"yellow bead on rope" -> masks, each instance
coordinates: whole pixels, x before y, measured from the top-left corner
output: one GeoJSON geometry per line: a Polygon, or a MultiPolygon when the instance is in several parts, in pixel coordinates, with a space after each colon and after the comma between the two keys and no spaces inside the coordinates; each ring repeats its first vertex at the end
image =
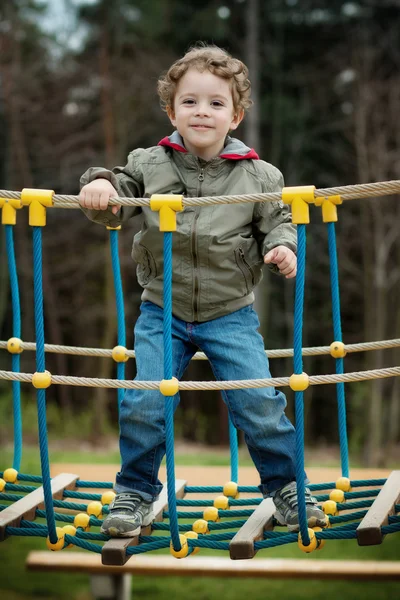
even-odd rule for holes
{"type": "Polygon", "coordinates": [[[335,501],[331,500],[326,500],[328,501],[323,502],[322,507],[323,510],[326,515],[330,515],[337,516],[339,513],[337,508],[337,504],[335,501]]]}
{"type": "Polygon", "coordinates": [[[101,518],[102,515],[103,505],[101,502],[97,501],[92,501],[94,502],[90,502],[87,506],[87,511],[88,515],[92,515],[96,517],[97,518],[101,518]]]}
{"type": "Polygon", "coordinates": [[[58,537],[57,542],[53,543],[50,540],[50,536],[47,537],[46,541],[46,545],[49,550],[56,551],[62,550],[64,548],[65,540],[65,531],[60,527],[56,527],[57,539],[58,537]]]}
{"type": "Polygon", "coordinates": [[[217,508],[213,507],[207,507],[203,512],[203,517],[206,521],[210,521],[215,522],[219,521],[219,513],[217,508]]]}
{"type": "Polygon", "coordinates": [[[313,530],[314,529],[308,528],[308,533],[310,541],[310,543],[308,546],[304,545],[301,537],[301,533],[298,534],[298,545],[301,550],[306,553],[310,553],[316,549],[318,545],[318,541],[313,530]]]}
{"type": "Polygon", "coordinates": [[[224,510],[228,510],[230,507],[229,503],[229,499],[226,495],[222,495],[220,496],[219,496],[214,499],[213,506],[218,509],[224,510]]]}
{"type": "Polygon", "coordinates": [[[0,478],[0,493],[4,491],[6,485],[6,481],[2,478],[0,478]]]}
{"type": "Polygon", "coordinates": [[[340,489],[336,489],[331,491],[329,495],[329,499],[337,503],[341,503],[345,502],[345,492],[340,489]]]}
{"type": "MultiPolygon", "coordinates": [[[[64,531],[64,535],[69,535],[75,537],[76,535],[76,528],[72,525],[66,525],[61,529],[64,531]]],[[[73,547],[74,544],[71,543],[66,546],[68,548],[73,547]]]]}
{"type": "Polygon", "coordinates": [[[16,484],[20,483],[17,480],[18,475],[18,471],[16,469],[12,468],[7,468],[3,473],[3,479],[8,483],[16,484]]]}
{"type": "Polygon", "coordinates": [[[351,483],[349,478],[345,477],[341,477],[337,479],[336,484],[336,488],[341,490],[345,492],[350,492],[351,490],[351,483]]]}
{"type": "Polygon", "coordinates": [[[90,530],[90,515],[86,513],[79,513],[75,516],[74,521],[74,525],[77,529],[80,528],[84,531],[86,531],[86,532],[90,530]]]}
{"type": "Polygon", "coordinates": [[[109,505],[114,500],[116,496],[115,492],[110,490],[103,493],[101,497],[101,501],[102,505],[109,505]]]}
{"type": "Polygon", "coordinates": [[[238,485],[236,482],[230,481],[226,483],[225,483],[223,487],[223,494],[228,497],[233,497],[234,499],[237,495],[238,493],[238,485]]]}
{"type": "MultiPolygon", "coordinates": [[[[194,531],[189,531],[185,533],[184,534],[187,539],[198,539],[198,533],[197,533],[194,531]]],[[[200,548],[198,547],[191,547],[192,552],[191,552],[193,555],[196,554],[200,551],[200,548]]]]}
{"type": "Polygon", "coordinates": [[[198,534],[205,534],[209,533],[208,523],[206,520],[202,519],[197,519],[192,525],[192,530],[198,534]]]}
{"type": "Polygon", "coordinates": [[[189,555],[189,551],[190,549],[188,544],[188,540],[186,536],[182,534],[179,534],[179,538],[181,546],[181,549],[177,551],[177,550],[174,549],[172,540],[171,539],[170,547],[170,551],[173,556],[177,558],[184,558],[189,555]]]}
{"type": "MultiPolygon", "coordinates": [[[[317,550],[323,550],[321,549],[325,546],[326,540],[324,539],[318,539],[317,537],[317,550]]],[[[315,527],[311,528],[316,532],[318,531],[322,531],[324,530],[320,527],[315,527]]]]}

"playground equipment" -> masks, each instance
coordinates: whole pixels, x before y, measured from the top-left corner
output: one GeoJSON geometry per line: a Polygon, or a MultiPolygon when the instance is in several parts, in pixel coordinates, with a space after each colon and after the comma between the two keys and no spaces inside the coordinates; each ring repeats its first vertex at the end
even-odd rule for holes
{"type": "MultiPolygon", "coordinates": [[[[12,371],[0,371],[0,378],[13,381],[15,448],[13,466],[0,473],[0,541],[14,535],[47,537],[47,547],[52,551],[74,546],[101,554],[103,565],[123,566],[132,555],[169,547],[174,558],[182,558],[196,553],[203,547],[229,551],[231,559],[251,559],[257,551],[297,541],[301,550],[308,553],[323,547],[325,540],[357,538],[359,545],[380,544],[386,534],[400,532],[400,471],[395,471],[385,480],[351,480],[349,471],[344,382],[400,375],[400,367],[344,374],[344,358],[347,352],[399,346],[400,339],[368,344],[345,345],[342,339],[335,227],[338,206],[343,200],[400,192],[400,181],[317,190],[312,186],[284,189],[282,193],[198,198],[167,196],[138,199],[119,198],[115,204],[149,206],[160,213],[160,230],[164,232],[164,349],[165,359],[164,380],[160,382],[125,381],[124,363],[135,354],[126,349],[122,287],[118,259],[118,230],[110,230],[118,324],[118,344],[113,350],[97,350],[100,356],[111,356],[117,363],[117,379],[93,379],[52,375],[46,370],[45,352],[66,351],[93,355],[93,349],[54,347],[44,343],[42,280],[42,228],[46,223],[46,208],[54,206],[77,208],[76,196],[59,196],[48,190],[0,191],[1,220],[5,226],[13,305],[13,337],[0,345],[12,354],[12,371]],[[246,381],[180,382],[172,377],[171,352],[172,270],[172,236],[176,226],[176,212],[187,206],[221,203],[281,200],[291,205],[293,218],[298,230],[298,264],[294,318],[294,350],[267,352],[268,356],[294,356],[294,373],[289,377],[246,381]],[[98,527],[113,497],[112,483],[80,480],[79,475],[65,474],[50,479],[45,400],[46,388],[53,384],[62,385],[103,386],[118,389],[119,401],[125,388],[159,389],[166,399],[167,483],[156,505],[156,521],[136,538],[110,539],[101,534],[89,531],[90,527],[98,527]],[[236,430],[230,422],[231,456],[231,481],[221,486],[195,487],[175,479],[174,448],[173,397],[179,390],[198,389],[226,389],[289,385],[295,392],[297,459],[297,476],[300,534],[275,529],[274,506],[271,499],[261,499],[257,486],[238,486],[238,458],[236,430]],[[342,476],[336,481],[309,486],[316,495],[329,519],[330,528],[314,531],[307,526],[304,496],[304,430],[303,395],[308,386],[335,382],[337,390],[342,476]],[[306,247],[306,226],[309,222],[309,207],[311,203],[321,206],[323,219],[327,224],[331,272],[334,340],[329,347],[302,349],[302,337],[306,247]],[[13,227],[16,222],[16,210],[29,205],[29,221],[33,229],[36,344],[21,341],[17,271],[13,243],[13,227]],[[38,418],[42,475],[38,476],[19,473],[22,449],[21,414],[19,402],[20,382],[32,383],[37,390],[38,418]],[[335,357],[336,375],[310,376],[303,372],[302,355],[327,353],[335,357]],[[36,349],[37,371],[33,374],[20,373],[20,352],[36,349]],[[185,496],[193,492],[219,494],[214,500],[189,500],[185,496]],[[205,506],[205,510],[179,511],[177,507],[194,507],[205,506]],[[84,489],[105,490],[100,493],[86,493],[84,489]],[[257,495],[251,498],[238,498],[243,493],[257,495]],[[47,519],[45,524],[36,523],[34,518],[47,519]],[[180,517],[195,522],[179,524],[180,517]],[[58,528],[55,522],[68,524],[58,528]]],[[[197,359],[206,358],[199,353],[197,359]]]]}

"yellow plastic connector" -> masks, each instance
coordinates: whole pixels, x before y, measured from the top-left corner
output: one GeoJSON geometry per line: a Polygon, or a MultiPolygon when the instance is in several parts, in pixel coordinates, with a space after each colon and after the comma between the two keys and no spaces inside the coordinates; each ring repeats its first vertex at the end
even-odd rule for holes
{"type": "Polygon", "coordinates": [[[178,551],[175,550],[173,546],[173,542],[171,540],[170,547],[170,551],[173,556],[177,558],[185,558],[189,553],[190,547],[189,549],[188,541],[186,536],[182,534],[179,534],[180,543],[182,548],[178,551]]]}
{"type": "Polygon", "coordinates": [[[296,186],[294,187],[285,187],[282,191],[282,201],[287,204],[291,204],[292,216],[292,222],[295,224],[307,224],[310,222],[309,211],[309,204],[315,201],[314,195],[315,191],[315,186],[296,186]]]}
{"type": "MultiPolygon", "coordinates": [[[[189,531],[185,533],[184,532],[185,537],[189,539],[198,539],[198,533],[197,533],[194,531],[189,531]]],[[[198,547],[191,547],[192,552],[191,552],[193,555],[196,554],[200,551],[200,548],[198,547]]]]}
{"type": "Polygon", "coordinates": [[[225,510],[230,510],[229,499],[228,497],[224,495],[220,495],[214,499],[213,506],[218,509],[225,510]]]}
{"type": "Polygon", "coordinates": [[[2,478],[0,478],[0,493],[3,492],[6,486],[6,481],[2,478]]]}
{"type": "Polygon", "coordinates": [[[324,223],[334,222],[338,221],[337,209],[337,205],[342,204],[343,201],[340,195],[334,195],[336,196],[323,197],[315,199],[315,206],[322,206],[322,217],[324,223]]]}
{"type": "Polygon", "coordinates": [[[53,543],[50,540],[49,536],[47,537],[46,544],[48,549],[54,551],[58,551],[63,549],[64,548],[65,540],[65,531],[60,527],[56,527],[56,531],[58,539],[57,542],[53,543]]]}
{"type": "Polygon", "coordinates": [[[91,501],[87,506],[87,511],[88,515],[92,515],[96,517],[97,518],[101,518],[102,515],[103,505],[101,502],[97,501],[91,501]]]}
{"type": "Polygon", "coordinates": [[[0,208],[2,212],[2,225],[16,225],[16,211],[22,208],[22,204],[20,199],[0,198],[0,208]]]}
{"type": "Polygon", "coordinates": [[[341,503],[345,502],[345,495],[344,491],[339,489],[334,489],[336,490],[332,490],[329,495],[329,499],[337,503],[341,503]]]}
{"type": "Polygon", "coordinates": [[[110,490],[111,491],[104,492],[101,497],[101,501],[102,505],[109,505],[114,499],[116,495],[115,492],[110,490]]]}
{"type": "MultiPolygon", "coordinates": [[[[76,528],[72,525],[66,525],[62,527],[63,532],[64,530],[64,535],[69,535],[75,537],[76,535],[76,528]]],[[[66,546],[68,548],[73,547],[74,544],[71,543],[66,546]]]]}
{"type": "Polygon", "coordinates": [[[352,488],[351,487],[351,483],[348,477],[341,477],[337,479],[336,484],[336,488],[341,490],[345,492],[350,492],[352,488]]]}
{"type": "Polygon", "coordinates": [[[21,193],[21,201],[23,206],[29,206],[29,225],[34,226],[46,226],[46,208],[53,206],[53,200],[54,190],[45,190],[24,188],[21,193]]]}
{"type": "Polygon", "coordinates": [[[7,468],[3,473],[3,478],[7,483],[16,484],[19,482],[17,480],[18,476],[18,472],[16,469],[12,468],[7,468]]]}
{"type": "Polygon", "coordinates": [[[289,384],[290,388],[294,391],[302,391],[306,390],[309,386],[309,376],[305,373],[304,372],[301,374],[292,374],[289,379],[289,384]]]}
{"type": "MultiPolygon", "coordinates": [[[[322,550],[322,549],[325,545],[326,541],[325,539],[317,539],[317,550],[322,550]]],[[[320,527],[316,527],[318,526],[311,528],[316,532],[322,531],[324,530],[320,527]]]]}
{"type": "Polygon", "coordinates": [[[183,195],[165,194],[153,194],[150,199],[150,206],[151,210],[160,212],[160,224],[159,229],[163,232],[169,232],[176,231],[176,213],[183,210],[183,195]]]}
{"type": "Polygon", "coordinates": [[[332,357],[337,358],[341,358],[345,357],[347,352],[346,351],[345,346],[343,342],[335,341],[330,346],[330,353],[332,357]]]}
{"type": "Polygon", "coordinates": [[[124,346],[120,345],[113,347],[112,354],[112,358],[113,358],[115,362],[126,362],[129,360],[129,356],[127,356],[127,350],[124,346]]]}
{"type": "Polygon", "coordinates": [[[330,515],[337,516],[339,513],[337,507],[337,502],[332,500],[328,500],[324,502],[323,501],[322,508],[323,510],[326,515],[330,515]]]}
{"type": "Polygon", "coordinates": [[[219,521],[219,513],[217,508],[213,507],[207,507],[203,512],[203,517],[206,521],[210,521],[215,522],[219,521]]]}
{"type": "Polygon", "coordinates": [[[298,545],[301,550],[306,553],[310,553],[316,549],[317,549],[318,545],[318,541],[315,535],[314,529],[308,528],[308,532],[310,541],[310,543],[308,546],[304,545],[300,533],[298,535],[298,545]]]}
{"type": "Polygon", "coordinates": [[[32,385],[37,389],[44,389],[48,388],[51,384],[52,383],[51,378],[51,373],[47,370],[43,372],[35,372],[32,377],[32,385]]]}
{"type": "Polygon", "coordinates": [[[231,497],[236,498],[238,495],[238,484],[235,482],[230,481],[230,482],[225,483],[223,487],[223,494],[228,497],[231,497]]]}
{"type": "Polygon", "coordinates": [[[179,389],[179,382],[177,378],[173,377],[172,379],[168,380],[163,379],[160,383],[160,384],[159,388],[161,393],[165,396],[173,396],[178,393],[179,389]]]}
{"type": "Polygon", "coordinates": [[[22,344],[22,340],[21,339],[16,337],[13,337],[8,340],[7,345],[7,349],[10,353],[15,354],[19,354],[23,352],[22,344]]]}
{"type": "Polygon", "coordinates": [[[208,522],[204,519],[197,519],[192,525],[192,530],[197,533],[200,534],[205,534],[209,533],[208,522]]]}
{"type": "Polygon", "coordinates": [[[90,530],[90,515],[86,513],[79,513],[75,516],[74,521],[74,525],[77,529],[80,528],[87,532],[88,531],[90,530]]]}
{"type": "Polygon", "coordinates": [[[111,231],[116,230],[116,231],[121,230],[121,225],[120,225],[116,227],[114,227],[106,226],[106,229],[111,231]]]}

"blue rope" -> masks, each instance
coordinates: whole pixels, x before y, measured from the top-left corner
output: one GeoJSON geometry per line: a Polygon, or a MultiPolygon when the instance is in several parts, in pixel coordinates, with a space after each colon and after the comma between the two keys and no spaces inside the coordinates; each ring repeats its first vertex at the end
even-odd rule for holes
{"type": "MultiPolygon", "coordinates": [[[[13,225],[5,225],[6,237],[6,242],[8,265],[10,282],[12,301],[13,329],[13,337],[21,338],[21,318],[19,288],[15,256],[13,229],[13,225]]],[[[20,393],[21,386],[19,381],[12,381],[13,399],[14,431],[14,447],[13,468],[19,471],[21,463],[22,453],[22,423],[20,393]]],[[[12,368],[13,372],[20,372],[20,354],[12,354],[12,368]]]]}
{"type": "MultiPolygon", "coordinates": [[[[297,225],[298,248],[297,251],[297,273],[295,291],[294,326],[294,374],[302,374],[303,370],[302,349],[303,315],[305,279],[306,249],[306,231],[304,223],[297,225]]],[[[296,441],[296,474],[298,505],[299,524],[302,541],[305,546],[310,545],[306,512],[304,472],[304,416],[303,391],[295,391],[296,441]]]]}
{"type": "Polygon", "coordinates": [[[231,469],[231,481],[238,483],[238,436],[237,431],[229,415],[229,433],[230,447],[231,469]]]}
{"type": "MultiPolygon", "coordinates": [[[[176,505],[175,482],[174,451],[174,396],[165,396],[165,416],[166,438],[166,460],[168,504],[170,515],[170,522],[171,534],[174,550],[177,551],[181,550],[181,545],[179,537],[179,529],[176,505]]],[[[164,353],[164,379],[168,380],[172,379],[172,272],[172,232],[164,232],[164,278],[163,301],[163,331],[164,353]]]]}
{"type": "MultiPolygon", "coordinates": [[[[46,517],[49,531],[50,543],[56,543],[58,539],[55,523],[51,484],[47,433],[46,404],[46,396],[45,389],[37,389],[37,396],[39,436],[40,454],[46,513],[46,517]]],[[[35,323],[36,337],[36,367],[38,372],[45,372],[45,352],[43,302],[42,261],[42,232],[41,227],[33,226],[34,276],[35,323]]]]}
{"type": "MultiPolygon", "coordinates": [[[[125,318],[123,293],[119,255],[118,248],[118,230],[110,230],[110,241],[112,264],[117,314],[117,336],[118,344],[126,348],[126,337],[125,318]]],[[[125,379],[125,362],[121,362],[117,364],[117,379],[121,380],[125,379]]],[[[124,388],[118,388],[118,402],[119,410],[124,396],[124,388]]]]}
{"type": "MultiPolygon", "coordinates": [[[[330,263],[331,285],[332,306],[334,337],[334,341],[342,342],[341,318],[338,267],[337,256],[335,223],[332,222],[328,224],[328,239],[330,263]]],[[[349,477],[349,466],[348,445],[346,419],[346,410],[344,382],[340,382],[336,384],[338,410],[339,432],[342,474],[345,477],[349,477]]],[[[344,362],[343,358],[336,358],[336,374],[343,374],[344,370],[344,362]]]]}

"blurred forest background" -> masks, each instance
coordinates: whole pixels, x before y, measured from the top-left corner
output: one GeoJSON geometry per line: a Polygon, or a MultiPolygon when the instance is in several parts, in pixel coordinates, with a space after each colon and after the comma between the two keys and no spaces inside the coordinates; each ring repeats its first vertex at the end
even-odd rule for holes
{"type": "MultiPolygon", "coordinates": [[[[220,45],[249,64],[255,104],[237,135],[285,174],[286,185],[312,184],[321,187],[400,179],[400,0],[317,0],[6,0],[0,5],[0,188],[19,191],[24,187],[55,189],[56,193],[78,194],[80,175],[89,167],[122,165],[130,149],[154,145],[172,130],[167,117],[159,108],[156,88],[157,76],[199,39],[220,45]]],[[[116,344],[116,318],[107,230],[88,221],[78,210],[49,209],[44,234],[45,342],[55,344],[111,348],[116,344]]],[[[339,208],[338,245],[344,342],[352,343],[400,337],[400,207],[399,196],[349,201],[339,208]]],[[[400,438],[399,378],[346,385],[351,453],[365,464],[380,466],[397,455],[400,438]]],[[[117,438],[117,392],[78,387],[51,386],[48,391],[49,430],[65,440],[83,438],[98,444],[112,433],[117,438]]],[[[328,345],[333,341],[327,240],[319,209],[312,209],[308,238],[308,254],[304,346],[328,345]]],[[[181,439],[215,446],[227,444],[228,431],[225,408],[218,393],[185,392],[177,416],[177,434],[181,439]]],[[[293,282],[266,273],[257,294],[257,306],[267,349],[292,347],[293,282]]],[[[307,446],[334,446],[338,443],[335,386],[316,386],[305,392],[307,446]]],[[[22,340],[34,341],[32,289],[32,242],[25,209],[18,214],[15,236],[22,305],[22,340]]],[[[130,255],[131,238],[141,225],[133,219],[119,234],[129,348],[140,302],[140,293],[130,255]]],[[[46,366],[52,373],[93,377],[115,377],[115,366],[111,360],[48,354],[46,366]]],[[[12,337],[12,319],[4,235],[0,231],[0,340],[12,337]]],[[[399,365],[399,349],[350,354],[344,359],[347,372],[399,365]]],[[[11,383],[0,381],[0,437],[11,442],[11,383]]],[[[335,366],[332,357],[310,357],[303,361],[308,374],[334,373],[335,366]]],[[[25,428],[32,433],[36,417],[33,388],[23,385],[25,428]]],[[[186,378],[204,379],[213,377],[207,363],[191,364],[186,378]]],[[[291,359],[274,360],[270,366],[274,377],[292,374],[291,359]]],[[[35,353],[23,352],[21,371],[35,372],[35,353]]],[[[0,353],[0,369],[10,370],[12,362],[7,352],[0,353]]],[[[288,415],[293,417],[293,396],[288,390],[288,415]]],[[[127,362],[127,378],[134,377],[134,361],[127,362]]]]}

